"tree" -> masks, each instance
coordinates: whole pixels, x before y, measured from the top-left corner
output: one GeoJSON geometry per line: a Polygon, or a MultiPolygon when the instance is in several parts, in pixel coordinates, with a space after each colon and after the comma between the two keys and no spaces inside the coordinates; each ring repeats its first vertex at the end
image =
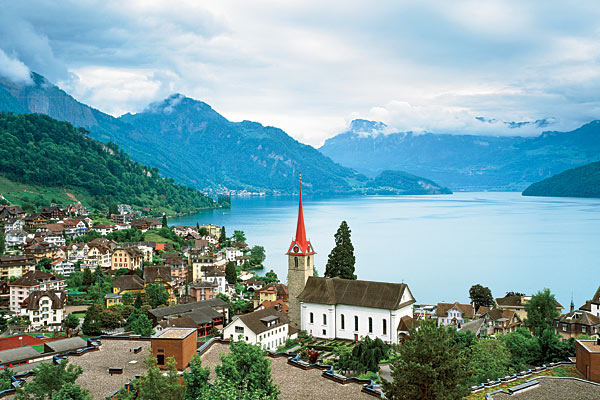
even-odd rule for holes
{"type": "Polygon", "coordinates": [[[82,328],[83,333],[88,336],[97,336],[102,333],[101,326],[101,318],[98,309],[99,306],[95,305],[90,305],[87,310],[86,313],[82,328]]]}
{"type": "Polygon", "coordinates": [[[83,285],[85,286],[89,286],[93,284],[94,282],[94,278],[92,273],[89,268],[84,268],[82,280],[83,285]]]}
{"type": "Polygon", "coordinates": [[[525,294],[520,292],[510,291],[508,293],[507,291],[505,297],[520,296],[525,296],[525,294]]]}
{"type": "Polygon", "coordinates": [[[5,253],[6,249],[6,241],[4,233],[0,228],[0,255],[2,255],[5,253]]]}
{"type": "Polygon", "coordinates": [[[117,215],[119,214],[118,207],[119,206],[115,203],[111,203],[109,206],[108,211],[108,216],[109,218],[112,214],[117,215]]]}
{"type": "Polygon", "coordinates": [[[205,237],[205,236],[209,235],[209,232],[207,228],[203,226],[204,227],[199,227],[197,223],[197,226],[198,232],[201,237],[205,237]]]}
{"type": "Polygon", "coordinates": [[[406,399],[455,400],[461,399],[469,393],[469,389],[467,380],[468,374],[461,356],[461,347],[453,345],[454,337],[456,331],[445,327],[436,327],[434,323],[425,322],[420,325],[418,330],[412,329],[408,337],[398,351],[397,357],[391,364],[393,382],[384,381],[383,385],[386,397],[391,400],[406,399]]]}
{"type": "Polygon", "coordinates": [[[40,259],[36,266],[36,270],[47,272],[50,272],[52,268],[51,267],[52,260],[50,258],[44,257],[40,259]]]}
{"type": "Polygon", "coordinates": [[[140,293],[137,293],[134,304],[134,308],[137,310],[141,309],[141,308],[143,304],[142,298],[140,293]]]}
{"type": "Polygon", "coordinates": [[[186,387],[184,399],[187,400],[194,400],[206,398],[208,393],[209,388],[208,381],[210,373],[210,367],[203,368],[201,357],[196,354],[191,360],[189,365],[189,369],[186,369],[183,373],[183,378],[186,387]]]}
{"type": "Polygon", "coordinates": [[[515,331],[499,337],[499,340],[503,341],[506,347],[509,351],[511,355],[511,363],[516,371],[521,371],[528,369],[530,366],[535,364],[539,358],[540,350],[540,346],[538,340],[525,328],[520,327],[515,331]]]}
{"type": "Polygon", "coordinates": [[[94,271],[93,276],[94,283],[99,284],[97,285],[102,285],[102,282],[103,284],[105,280],[105,276],[102,270],[102,268],[98,267],[96,267],[94,271]]]}
{"type": "Polygon", "coordinates": [[[235,262],[228,262],[226,266],[225,273],[226,278],[227,282],[231,284],[235,284],[237,281],[237,274],[235,262]]]}
{"type": "Polygon", "coordinates": [[[251,263],[255,265],[257,265],[262,264],[266,257],[266,253],[264,247],[262,246],[256,245],[251,248],[250,255],[251,263]]]}
{"type": "Polygon", "coordinates": [[[553,322],[560,314],[556,307],[557,307],[557,302],[554,295],[549,291],[551,290],[547,288],[542,291],[540,291],[533,295],[530,301],[526,303],[524,307],[528,317],[524,321],[524,326],[530,328],[537,337],[541,336],[542,332],[547,329],[552,329],[553,322]]]}
{"type": "Polygon", "coordinates": [[[151,336],[153,332],[152,327],[152,323],[150,319],[138,309],[134,309],[127,320],[125,330],[134,334],[145,336],[151,336]]]}
{"type": "MultiPolygon", "coordinates": [[[[261,398],[277,398],[279,391],[278,387],[274,384],[271,372],[270,360],[266,357],[265,352],[258,346],[239,341],[230,343],[230,353],[221,356],[221,365],[217,365],[215,368],[216,377],[215,386],[222,387],[225,385],[235,388],[239,393],[249,393],[261,398]]],[[[230,398],[240,398],[235,395],[230,398]]]]}
{"type": "Polygon", "coordinates": [[[111,308],[103,309],[100,314],[101,320],[101,325],[104,329],[109,330],[113,330],[118,328],[122,326],[122,321],[123,323],[121,312],[117,309],[111,308]]]}
{"type": "Polygon", "coordinates": [[[128,268],[119,268],[115,273],[114,277],[116,278],[121,276],[128,275],[130,271],[128,268]]]}
{"type": "Polygon", "coordinates": [[[219,243],[225,243],[227,240],[226,231],[225,226],[222,226],[221,231],[220,229],[219,243]]]}
{"type": "Polygon", "coordinates": [[[351,352],[346,352],[341,356],[339,357],[338,368],[344,371],[352,371],[359,374],[363,374],[369,371],[377,372],[379,370],[378,363],[388,355],[390,347],[378,338],[374,340],[367,336],[362,339],[353,347],[351,352]]]}
{"type": "Polygon", "coordinates": [[[343,220],[334,236],[335,240],[335,246],[329,254],[325,272],[325,277],[329,278],[338,277],[346,279],[356,279],[355,270],[355,263],[354,248],[351,242],[350,236],[351,232],[346,222],[343,220]]]}
{"type": "Polygon", "coordinates": [[[122,303],[125,305],[132,305],[134,302],[133,296],[131,292],[124,292],[122,296],[122,303]]]}
{"type": "Polygon", "coordinates": [[[480,284],[476,284],[471,287],[469,291],[469,295],[471,300],[474,305],[475,310],[477,310],[482,306],[491,308],[494,304],[494,299],[491,291],[488,287],[484,287],[480,284]]]}
{"type": "Polygon", "coordinates": [[[244,232],[240,230],[234,230],[233,236],[232,239],[235,242],[246,242],[246,240],[247,240],[244,232]]]}
{"type": "Polygon", "coordinates": [[[167,363],[166,374],[163,373],[156,364],[156,360],[150,353],[144,361],[147,368],[147,372],[134,382],[133,391],[135,393],[132,397],[141,400],[154,400],[158,399],[173,400],[179,400],[183,399],[186,388],[179,383],[179,375],[176,366],[176,360],[172,357],[168,358],[167,363]]]}
{"type": "Polygon", "coordinates": [[[163,214],[162,219],[162,226],[163,228],[167,228],[168,227],[168,223],[166,214],[163,214]]]}
{"type": "Polygon", "coordinates": [[[63,323],[67,331],[75,329],[79,326],[80,322],[78,317],[74,314],[68,314],[63,323]]]}
{"type": "Polygon", "coordinates": [[[168,305],[170,296],[167,290],[164,285],[157,283],[152,283],[146,287],[145,292],[146,290],[146,297],[149,304],[152,308],[157,308],[162,305],[168,305]]]}
{"type": "Polygon", "coordinates": [[[475,342],[473,346],[467,350],[467,355],[465,358],[468,362],[468,366],[471,376],[469,380],[470,385],[478,385],[489,380],[495,380],[514,372],[511,367],[512,365],[511,354],[504,342],[493,339],[482,339],[475,342]]]}
{"type": "Polygon", "coordinates": [[[61,393],[59,399],[72,399],[92,400],[88,392],[82,389],[78,391],[74,388],[79,386],[74,383],[83,372],[82,367],[69,364],[67,360],[63,360],[57,365],[50,363],[40,363],[31,382],[27,383],[23,388],[17,390],[16,400],[55,400],[59,393],[61,393]],[[72,394],[79,393],[79,397],[66,397],[69,392],[72,394]]]}
{"type": "Polygon", "coordinates": [[[92,400],[92,398],[88,391],[73,383],[67,382],[61,388],[52,398],[52,400],[92,400]]]}
{"type": "Polygon", "coordinates": [[[268,284],[279,282],[279,280],[277,275],[273,270],[269,270],[264,276],[255,276],[255,279],[258,280],[262,281],[265,285],[270,285],[268,284]]]}

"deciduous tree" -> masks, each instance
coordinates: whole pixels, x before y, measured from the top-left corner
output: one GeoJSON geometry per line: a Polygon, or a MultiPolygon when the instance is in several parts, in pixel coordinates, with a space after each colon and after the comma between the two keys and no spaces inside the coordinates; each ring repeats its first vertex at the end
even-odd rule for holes
{"type": "Polygon", "coordinates": [[[528,317],[524,321],[524,325],[532,330],[536,336],[540,337],[544,330],[552,328],[553,322],[560,314],[556,307],[557,307],[557,302],[554,295],[549,291],[551,290],[547,288],[534,294],[529,302],[525,303],[524,307],[528,317]]]}
{"type": "Polygon", "coordinates": [[[170,296],[167,290],[164,285],[157,283],[153,283],[149,285],[145,288],[147,303],[153,308],[157,308],[162,305],[168,305],[170,296]]]}
{"type": "Polygon", "coordinates": [[[470,298],[474,306],[476,311],[482,306],[491,308],[494,304],[494,299],[492,293],[490,289],[479,284],[475,284],[470,288],[469,293],[470,298]]]}
{"type": "Polygon", "coordinates": [[[68,399],[87,400],[91,400],[89,393],[75,384],[76,379],[83,373],[82,367],[69,364],[67,360],[64,360],[57,365],[50,363],[40,363],[31,382],[27,383],[22,389],[18,389],[16,396],[16,400],[53,400],[57,399],[64,400],[68,399]],[[69,393],[75,397],[68,397],[69,393]]]}

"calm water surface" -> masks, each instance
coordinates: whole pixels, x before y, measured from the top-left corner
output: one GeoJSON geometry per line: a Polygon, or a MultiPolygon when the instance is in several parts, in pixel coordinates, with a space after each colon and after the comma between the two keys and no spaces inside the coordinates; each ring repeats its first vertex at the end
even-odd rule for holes
{"type": "MultiPolygon", "coordinates": [[[[592,297],[600,283],[600,199],[543,198],[523,197],[518,193],[457,193],[449,196],[430,196],[303,198],[307,233],[317,253],[315,262],[322,277],[328,255],[334,244],[333,236],[342,220],[346,220],[351,228],[356,258],[356,273],[359,279],[407,283],[418,302],[467,301],[470,285],[477,283],[490,287],[496,298],[511,290],[532,293],[548,286],[567,309],[572,293],[577,307],[592,297]]],[[[231,211],[215,210],[169,220],[171,225],[212,223],[225,226],[229,235],[236,229],[244,230],[250,245],[263,244],[267,253],[266,268],[274,270],[284,282],[287,274],[287,259],[285,253],[295,232],[297,213],[297,198],[289,197],[265,198],[234,198],[231,211]]]]}

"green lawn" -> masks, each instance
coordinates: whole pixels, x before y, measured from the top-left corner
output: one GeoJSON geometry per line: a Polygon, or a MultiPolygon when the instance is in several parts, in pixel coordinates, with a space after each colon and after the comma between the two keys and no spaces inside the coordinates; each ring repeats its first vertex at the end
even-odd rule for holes
{"type": "Polygon", "coordinates": [[[36,345],[32,346],[35,350],[41,353],[42,353],[44,349],[44,345],[42,344],[40,345],[36,345]]]}
{"type": "Polygon", "coordinates": [[[173,240],[165,238],[154,232],[147,232],[144,237],[145,241],[150,241],[158,243],[165,243],[176,244],[173,240]]]}

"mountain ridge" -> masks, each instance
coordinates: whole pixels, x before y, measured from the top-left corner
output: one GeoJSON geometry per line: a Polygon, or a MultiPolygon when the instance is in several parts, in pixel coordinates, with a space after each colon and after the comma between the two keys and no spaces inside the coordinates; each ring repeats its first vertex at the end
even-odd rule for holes
{"type": "Polygon", "coordinates": [[[532,184],[522,192],[523,196],[562,197],[600,198],[600,162],[594,162],[580,167],[567,170],[561,173],[532,184]]]}

